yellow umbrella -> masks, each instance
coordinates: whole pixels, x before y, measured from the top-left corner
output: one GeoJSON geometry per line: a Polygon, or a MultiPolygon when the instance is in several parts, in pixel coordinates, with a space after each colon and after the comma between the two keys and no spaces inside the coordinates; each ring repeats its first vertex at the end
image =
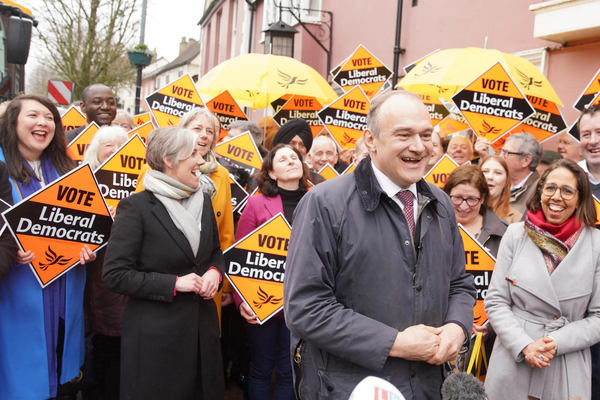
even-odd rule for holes
{"type": "Polygon", "coordinates": [[[501,52],[497,50],[472,48],[450,49],[435,53],[421,61],[396,85],[414,93],[432,95],[450,100],[452,96],[482,74],[493,65],[499,61],[504,65],[515,82],[525,95],[533,96],[554,102],[558,105],[563,105],[558,96],[545,76],[529,61],[521,57],[501,52]]]}
{"type": "Polygon", "coordinates": [[[327,104],[338,98],[335,92],[322,76],[309,66],[289,57],[250,53],[227,60],[216,66],[200,79],[196,84],[198,91],[213,98],[227,89],[239,105],[256,108],[265,108],[274,100],[286,94],[294,94],[312,96],[318,99],[321,104],[327,104]]]}

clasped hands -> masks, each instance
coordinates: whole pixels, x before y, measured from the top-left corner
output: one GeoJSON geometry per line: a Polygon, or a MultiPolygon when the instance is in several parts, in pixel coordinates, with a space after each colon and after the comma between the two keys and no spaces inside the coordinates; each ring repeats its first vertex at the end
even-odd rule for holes
{"type": "Polygon", "coordinates": [[[457,357],[465,338],[464,330],[457,323],[449,323],[441,327],[431,327],[422,324],[410,327],[403,331],[398,333],[395,341],[390,352],[390,356],[413,361],[422,361],[436,365],[440,365],[457,357]]]}
{"type": "Polygon", "coordinates": [[[200,276],[195,273],[191,273],[183,276],[178,277],[175,288],[177,292],[193,292],[201,296],[205,301],[213,298],[217,291],[220,279],[220,273],[215,269],[210,269],[201,276],[200,276]]]}
{"type": "Polygon", "coordinates": [[[533,367],[541,369],[550,366],[550,362],[554,357],[556,353],[556,343],[553,338],[546,336],[535,341],[524,348],[522,352],[525,356],[525,361],[533,367]]]}

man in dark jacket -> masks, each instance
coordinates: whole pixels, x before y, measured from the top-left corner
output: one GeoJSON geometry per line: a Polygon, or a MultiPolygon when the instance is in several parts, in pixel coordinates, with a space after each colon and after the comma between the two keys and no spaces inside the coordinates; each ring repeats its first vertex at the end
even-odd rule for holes
{"type": "Polygon", "coordinates": [[[450,200],[442,191],[422,179],[432,150],[431,139],[432,128],[428,112],[417,95],[402,91],[394,91],[375,97],[371,105],[363,138],[371,156],[360,162],[355,172],[318,185],[305,195],[296,210],[288,254],[284,287],[284,305],[286,322],[292,333],[292,346],[297,396],[303,399],[347,399],[355,386],[366,376],[378,376],[393,383],[407,400],[440,399],[444,363],[455,358],[471,332],[476,292],[472,276],[466,273],[464,249],[450,200]]]}

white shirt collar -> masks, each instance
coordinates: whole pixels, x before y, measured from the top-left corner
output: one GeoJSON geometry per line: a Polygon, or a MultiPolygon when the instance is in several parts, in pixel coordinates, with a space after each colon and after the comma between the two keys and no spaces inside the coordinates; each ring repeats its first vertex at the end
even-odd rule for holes
{"type": "Polygon", "coordinates": [[[522,188],[525,184],[526,182],[533,173],[533,171],[531,171],[525,178],[525,179],[521,181],[518,185],[514,186],[511,186],[511,190],[522,188]]]}
{"type": "Polygon", "coordinates": [[[600,181],[596,180],[596,178],[590,173],[585,159],[577,163],[586,173],[591,184],[596,185],[600,184],[600,181]]]}
{"type": "Polygon", "coordinates": [[[401,191],[408,190],[413,193],[414,199],[418,198],[417,197],[417,188],[416,183],[411,184],[407,189],[403,189],[396,184],[388,177],[384,173],[377,169],[377,168],[371,160],[372,167],[375,177],[383,191],[392,199],[396,199],[396,194],[401,191]]]}

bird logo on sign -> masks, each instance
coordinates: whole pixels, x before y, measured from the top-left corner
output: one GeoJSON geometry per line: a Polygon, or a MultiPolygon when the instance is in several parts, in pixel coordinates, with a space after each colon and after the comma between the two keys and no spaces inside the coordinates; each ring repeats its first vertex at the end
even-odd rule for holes
{"type": "Polygon", "coordinates": [[[342,141],[341,142],[342,146],[346,147],[345,146],[352,143],[356,143],[356,139],[354,139],[351,137],[345,132],[344,132],[342,141]]]}
{"type": "Polygon", "coordinates": [[[308,79],[298,79],[298,77],[293,77],[283,72],[278,69],[277,71],[279,76],[283,82],[276,82],[285,89],[289,89],[289,86],[295,84],[301,85],[305,85],[307,83],[308,79]]]}
{"type": "Polygon", "coordinates": [[[541,80],[539,81],[535,81],[533,77],[530,77],[515,68],[516,71],[520,78],[519,82],[525,89],[530,90],[531,86],[541,87],[543,82],[541,80]]]}
{"type": "Polygon", "coordinates": [[[271,304],[276,305],[281,302],[282,298],[276,298],[272,295],[270,295],[266,292],[259,286],[259,290],[257,292],[260,301],[259,302],[255,301],[253,301],[254,306],[255,306],[260,309],[263,305],[267,304],[271,304]]]}
{"type": "Polygon", "coordinates": [[[501,128],[495,128],[494,126],[490,126],[484,119],[483,122],[482,126],[483,130],[479,130],[479,134],[485,137],[488,134],[496,134],[500,132],[501,130],[501,128]]]}
{"type": "Polygon", "coordinates": [[[39,261],[39,266],[41,270],[45,271],[49,267],[56,265],[63,266],[73,259],[72,258],[66,259],[63,255],[58,255],[52,250],[49,245],[45,253],[46,257],[47,264],[43,264],[39,261]]]}
{"type": "Polygon", "coordinates": [[[416,73],[413,75],[416,77],[421,77],[427,74],[433,74],[439,71],[443,67],[439,66],[436,66],[431,64],[431,62],[428,62],[427,64],[423,66],[422,72],[418,74],[416,73]]]}

